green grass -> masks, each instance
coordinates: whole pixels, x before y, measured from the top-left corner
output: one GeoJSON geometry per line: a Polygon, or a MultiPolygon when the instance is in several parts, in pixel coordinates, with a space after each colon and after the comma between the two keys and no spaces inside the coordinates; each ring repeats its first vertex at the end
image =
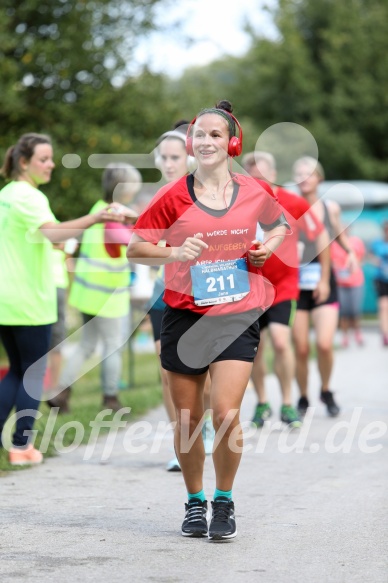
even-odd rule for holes
{"type": "MultiPolygon", "coordinates": [[[[43,415],[35,422],[34,429],[37,433],[34,445],[43,452],[45,457],[50,457],[56,455],[57,449],[55,438],[59,440],[61,446],[66,447],[72,445],[76,438],[76,426],[82,437],[80,444],[88,444],[92,429],[91,422],[96,422],[100,429],[99,435],[105,434],[109,430],[101,426],[104,420],[113,420],[114,415],[107,416],[99,423],[96,419],[99,412],[103,409],[99,375],[101,367],[97,366],[82,377],[73,387],[70,402],[71,411],[67,414],[62,414],[55,417],[46,403],[42,402],[39,411],[43,415]]],[[[132,421],[162,403],[162,393],[159,377],[158,362],[155,354],[136,354],[130,357],[129,352],[125,350],[123,361],[123,377],[128,386],[132,380],[132,387],[119,391],[119,399],[123,406],[131,408],[131,412],[122,419],[132,421]],[[135,364],[130,373],[132,358],[135,364]]],[[[0,477],[11,471],[19,471],[29,466],[11,466],[8,461],[8,453],[6,449],[0,449],[0,477]]],[[[264,354],[268,372],[273,372],[273,352],[270,342],[267,341],[264,354]]]]}
{"type": "MultiPolygon", "coordinates": [[[[98,414],[102,409],[102,395],[99,377],[101,367],[97,366],[79,380],[73,387],[70,404],[71,413],[58,415],[53,423],[54,419],[53,414],[47,404],[42,402],[39,411],[42,415],[35,423],[34,429],[37,433],[35,441],[35,446],[43,451],[46,458],[57,454],[54,442],[56,437],[63,446],[70,446],[75,441],[77,425],[82,439],[80,443],[84,444],[88,443],[92,428],[89,422],[94,422],[98,414]]],[[[119,392],[120,401],[124,407],[131,407],[131,412],[123,418],[132,421],[158,405],[162,402],[162,393],[159,379],[158,362],[155,354],[135,354],[135,360],[133,386],[119,392]]],[[[11,471],[23,469],[28,466],[15,467],[10,465],[8,461],[8,452],[3,448],[0,452],[0,477],[11,471]]],[[[125,353],[123,367],[125,379],[128,384],[129,378],[129,363],[128,354],[125,353]]],[[[104,417],[105,420],[113,420],[114,414],[104,417]]],[[[101,427],[100,436],[109,430],[101,427]]]]}
{"type": "MultiPolygon", "coordinates": [[[[80,423],[83,429],[82,445],[88,443],[92,428],[90,424],[102,409],[102,395],[99,378],[100,366],[96,367],[85,375],[74,385],[71,398],[71,413],[58,415],[51,428],[50,408],[43,402],[39,410],[42,415],[36,422],[34,428],[37,432],[35,444],[39,449],[43,444],[43,454],[48,457],[56,455],[56,449],[54,442],[57,435],[61,437],[60,441],[65,447],[73,444],[76,434],[75,422],[80,423]],[[62,435],[57,433],[62,426],[73,423],[62,435]]],[[[123,362],[124,377],[127,384],[132,380],[132,387],[119,392],[119,397],[124,407],[131,407],[131,412],[125,419],[133,420],[162,403],[162,393],[159,379],[158,362],[155,354],[137,354],[133,356],[135,365],[130,373],[130,361],[129,352],[125,350],[123,362]]],[[[0,449],[0,477],[10,471],[17,471],[26,467],[12,467],[8,461],[8,452],[0,449]]],[[[267,341],[265,351],[265,359],[268,372],[273,372],[273,353],[271,342],[267,341]]],[[[6,365],[5,355],[0,344],[0,364],[6,365]]],[[[310,357],[315,359],[316,353],[315,344],[311,349],[310,357]]],[[[99,433],[102,435],[108,430],[102,426],[99,433]]],[[[105,417],[105,420],[113,420],[113,415],[105,417]]]]}

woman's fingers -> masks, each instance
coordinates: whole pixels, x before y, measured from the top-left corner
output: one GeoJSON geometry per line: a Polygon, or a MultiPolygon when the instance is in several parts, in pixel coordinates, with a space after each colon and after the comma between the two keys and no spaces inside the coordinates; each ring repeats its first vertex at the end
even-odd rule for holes
{"type": "Polygon", "coordinates": [[[182,254],[181,260],[185,261],[197,259],[201,254],[204,249],[208,248],[208,245],[197,236],[187,238],[181,248],[182,254]]]}
{"type": "Polygon", "coordinates": [[[252,264],[256,267],[261,267],[264,263],[267,258],[268,251],[264,244],[258,241],[254,241],[255,249],[251,249],[249,252],[249,259],[252,264]]]}

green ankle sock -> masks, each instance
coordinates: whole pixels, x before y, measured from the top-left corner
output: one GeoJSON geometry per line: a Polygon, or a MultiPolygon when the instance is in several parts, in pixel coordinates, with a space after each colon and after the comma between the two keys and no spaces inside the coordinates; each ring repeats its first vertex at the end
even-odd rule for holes
{"type": "Polygon", "coordinates": [[[194,499],[198,499],[202,502],[206,501],[206,497],[203,489],[198,492],[193,494],[188,492],[188,498],[189,502],[194,499]]]}
{"type": "Polygon", "coordinates": [[[232,490],[227,491],[223,491],[216,488],[214,494],[214,500],[219,497],[225,497],[231,500],[232,498],[232,490]]]}

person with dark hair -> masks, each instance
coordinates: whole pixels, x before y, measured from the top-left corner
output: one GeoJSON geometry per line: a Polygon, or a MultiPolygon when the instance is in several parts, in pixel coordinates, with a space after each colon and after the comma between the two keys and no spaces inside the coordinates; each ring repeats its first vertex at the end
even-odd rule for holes
{"type": "Polygon", "coordinates": [[[242,130],[229,101],[221,101],[216,106],[202,110],[190,124],[186,140],[187,151],[197,159],[197,171],[162,187],[151,204],[140,216],[128,247],[127,256],[130,261],[152,265],[165,265],[165,290],[163,299],[167,305],[163,314],[161,337],[161,362],[168,375],[168,382],[177,416],[175,432],[175,448],[181,467],[188,495],[181,532],[183,536],[193,537],[208,536],[210,540],[233,539],[236,533],[232,487],[240,461],[243,441],[239,415],[242,400],[250,375],[259,340],[258,312],[273,300],[272,289],[266,290],[260,269],[269,255],[279,246],[288,228],[287,222],[268,185],[259,183],[250,177],[233,173],[229,166],[230,159],[242,153],[242,130]],[[213,454],[216,482],[210,525],[207,524],[207,500],[202,486],[205,455],[201,429],[204,410],[203,395],[205,380],[209,373],[211,378],[210,399],[216,433],[213,454]],[[255,239],[257,220],[267,234],[262,244],[255,239]],[[158,246],[160,240],[167,241],[165,246],[158,246]]]}
{"type": "Polygon", "coordinates": [[[0,384],[0,436],[10,412],[15,406],[17,421],[9,455],[10,463],[14,465],[36,464],[42,462],[43,456],[31,443],[31,433],[40,403],[50,341],[51,324],[57,320],[56,290],[52,269],[52,245],[81,235],[84,230],[92,226],[109,220],[124,221],[123,213],[111,215],[110,210],[120,211],[118,205],[103,205],[92,214],[59,224],[51,210],[48,200],[39,187],[49,182],[54,168],[53,151],[50,137],[42,134],[28,133],[22,135],[16,144],[7,150],[1,173],[9,182],[0,192],[0,337],[9,358],[9,371],[0,384]]]}
{"type": "MultiPolygon", "coordinates": [[[[101,225],[94,225],[84,233],[69,295],[69,305],[78,309],[81,314],[83,323],[81,341],[75,346],[62,371],[55,396],[47,401],[50,407],[59,407],[61,413],[68,412],[72,385],[77,379],[83,365],[94,353],[99,339],[102,343],[101,372],[101,384],[103,395],[102,406],[117,411],[122,407],[118,397],[119,382],[122,368],[122,349],[123,344],[122,325],[124,316],[129,318],[130,301],[129,276],[129,266],[125,256],[125,250],[131,235],[130,227],[112,222],[101,225]]],[[[102,176],[103,197],[94,204],[90,211],[91,215],[113,202],[127,206],[141,188],[142,179],[138,170],[131,165],[120,163],[111,163],[105,169],[102,176]]],[[[137,214],[133,211],[134,221],[137,214]]]]}

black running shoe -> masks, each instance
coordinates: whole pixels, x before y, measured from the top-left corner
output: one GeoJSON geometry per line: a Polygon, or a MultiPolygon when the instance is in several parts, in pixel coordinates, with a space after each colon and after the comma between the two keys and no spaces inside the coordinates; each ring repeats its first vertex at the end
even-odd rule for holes
{"type": "Polygon", "coordinates": [[[209,528],[209,539],[214,541],[227,540],[235,537],[237,533],[236,526],[233,501],[225,497],[217,497],[216,500],[212,501],[212,516],[209,528]]]}
{"type": "Polygon", "coordinates": [[[182,535],[188,537],[204,537],[208,535],[207,512],[207,501],[202,501],[198,499],[192,499],[189,503],[185,504],[185,518],[182,524],[182,535]]]}
{"type": "Polygon", "coordinates": [[[326,405],[327,409],[328,415],[332,417],[336,417],[340,413],[340,409],[336,403],[334,399],[333,394],[331,391],[327,390],[328,391],[321,391],[320,400],[326,405]]]}
{"type": "Polygon", "coordinates": [[[305,416],[306,413],[309,406],[309,403],[307,397],[301,396],[299,399],[297,406],[297,410],[299,414],[301,417],[305,416]]]}

